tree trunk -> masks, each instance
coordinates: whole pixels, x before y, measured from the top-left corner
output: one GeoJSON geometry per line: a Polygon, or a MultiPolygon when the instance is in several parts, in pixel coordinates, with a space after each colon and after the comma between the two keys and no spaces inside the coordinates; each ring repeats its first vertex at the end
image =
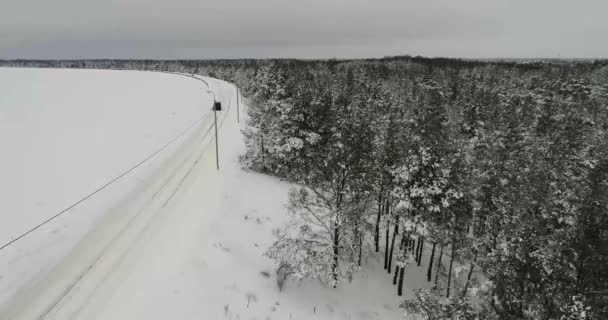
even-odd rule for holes
{"type": "Polygon", "coordinates": [[[394,248],[396,237],[398,233],[399,218],[398,214],[395,218],[395,224],[391,242],[391,244],[389,256],[388,266],[387,270],[390,275],[392,268],[392,264],[394,248]]]}
{"type": "Polygon", "coordinates": [[[418,254],[421,242],[420,239],[421,239],[419,236],[418,238],[415,249],[414,254],[415,261],[417,262],[418,254]]]}
{"type": "Polygon", "coordinates": [[[585,278],[584,267],[584,263],[586,259],[585,256],[579,256],[579,261],[577,269],[578,272],[576,273],[577,275],[576,285],[579,290],[581,290],[582,286],[582,284],[585,278]]]}
{"type": "Polygon", "coordinates": [[[444,248],[443,242],[440,246],[440,252],[437,263],[435,281],[435,286],[437,286],[438,282],[438,278],[440,269],[442,265],[442,259],[444,248]]]}
{"type": "Polygon", "coordinates": [[[388,267],[388,261],[389,243],[389,235],[390,223],[390,219],[385,219],[387,220],[385,242],[385,249],[384,266],[385,271],[388,267]]]}
{"type": "Polygon", "coordinates": [[[362,240],[363,236],[360,225],[361,225],[360,221],[358,218],[355,223],[355,238],[357,241],[358,252],[358,256],[357,261],[359,266],[361,266],[362,254],[362,240]]]}
{"type": "Polygon", "coordinates": [[[334,235],[333,248],[334,260],[332,265],[332,269],[333,287],[335,288],[337,287],[338,275],[338,264],[339,258],[338,260],[339,250],[339,226],[335,225],[337,226],[334,226],[334,235]]]}
{"type": "Polygon", "coordinates": [[[359,236],[359,258],[357,259],[357,263],[360,267],[361,265],[361,258],[363,251],[363,232],[360,230],[358,230],[359,236]]]}
{"type": "Polygon", "coordinates": [[[265,158],[264,138],[263,132],[261,135],[261,140],[262,158],[263,172],[267,172],[267,170],[265,158]]]}
{"type": "Polygon", "coordinates": [[[393,285],[396,285],[397,283],[398,274],[400,269],[399,265],[396,265],[395,270],[395,271],[393,279],[393,285]]]}
{"type": "Polygon", "coordinates": [[[359,248],[358,261],[358,265],[361,266],[362,258],[362,252],[363,238],[363,234],[360,230],[359,232],[359,248]]]}
{"type": "Polygon", "coordinates": [[[382,208],[382,198],[383,197],[379,196],[378,201],[378,210],[376,223],[375,228],[374,240],[375,246],[375,252],[379,252],[380,224],[381,220],[382,208]]]}
{"type": "Polygon", "coordinates": [[[435,252],[437,243],[435,242],[433,245],[431,254],[428,268],[427,273],[427,281],[430,282],[432,277],[432,269],[435,252]]]}
{"type": "Polygon", "coordinates": [[[389,249],[389,240],[390,224],[389,211],[388,213],[389,203],[388,199],[386,199],[384,207],[384,213],[387,218],[386,236],[385,243],[385,254],[384,267],[385,271],[388,267],[389,249]]]}
{"type": "Polygon", "coordinates": [[[404,273],[404,267],[401,267],[399,271],[399,277],[398,292],[398,296],[402,296],[403,291],[404,273]]]}
{"type": "Polygon", "coordinates": [[[462,295],[463,298],[465,296],[469,286],[473,271],[476,260],[478,255],[478,251],[474,249],[474,256],[472,261],[470,267],[467,278],[462,295]]]}
{"type": "Polygon", "coordinates": [[[424,247],[424,237],[420,237],[419,242],[420,242],[420,246],[418,254],[417,263],[418,266],[422,265],[421,264],[422,255],[424,247]]]}
{"type": "Polygon", "coordinates": [[[448,273],[447,285],[446,296],[448,299],[450,296],[450,292],[451,280],[453,263],[455,255],[455,243],[452,243],[452,252],[450,260],[449,268],[448,273]]]}

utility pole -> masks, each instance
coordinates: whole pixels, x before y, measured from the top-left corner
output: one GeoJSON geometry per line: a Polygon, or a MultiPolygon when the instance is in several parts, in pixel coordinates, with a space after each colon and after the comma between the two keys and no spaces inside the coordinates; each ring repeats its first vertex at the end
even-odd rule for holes
{"type": "Polygon", "coordinates": [[[216,156],[216,163],[217,169],[219,172],[219,149],[218,138],[217,119],[217,110],[214,101],[214,120],[215,134],[215,138],[216,156]]]}
{"type": "Polygon", "coordinates": [[[217,101],[216,100],[215,94],[213,91],[209,90],[208,89],[208,93],[211,93],[213,96],[213,103],[212,107],[214,112],[214,119],[215,137],[216,157],[216,165],[218,172],[219,170],[219,146],[218,139],[217,118],[217,111],[222,109],[221,108],[221,103],[217,101]]]}
{"type": "Polygon", "coordinates": [[[240,123],[240,104],[239,100],[240,94],[240,90],[237,86],[236,88],[237,100],[237,123],[240,123]]]}

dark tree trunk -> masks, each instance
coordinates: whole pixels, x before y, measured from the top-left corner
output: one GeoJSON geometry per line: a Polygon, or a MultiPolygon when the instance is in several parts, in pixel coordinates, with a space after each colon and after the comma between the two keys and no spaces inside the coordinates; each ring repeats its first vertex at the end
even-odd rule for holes
{"type": "Polygon", "coordinates": [[[390,275],[392,268],[392,264],[394,248],[396,237],[398,233],[399,217],[400,216],[396,216],[395,219],[395,224],[391,242],[391,244],[389,256],[388,266],[387,270],[390,275]]]}
{"type": "Polygon", "coordinates": [[[433,243],[432,251],[431,254],[428,268],[427,273],[427,281],[430,282],[432,277],[432,269],[435,252],[437,243],[433,243]]]}
{"type": "Polygon", "coordinates": [[[437,263],[435,281],[435,286],[437,286],[438,282],[438,278],[442,263],[442,258],[444,249],[444,245],[442,243],[440,246],[440,252],[437,263]]]}
{"type": "Polygon", "coordinates": [[[421,239],[421,237],[418,237],[418,238],[415,249],[414,254],[415,262],[417,262],[419,249],[420,249],[421,239]]]}
{"type": "Polygon", "coordinates": [[[390,219],[386,219],[387,221],[386,229],[385,244],[385,249],[384,266],[385,271],[388,267],[388,262],[389,244],[389,235],[390,223],[390,219]]]}
{"type": "Polygon", "coordinates": [[[375,252],[379,252],[380,231],[380,226],[382,210],[382,198],[383,197],[379,196],[378,201],[378,210],[376,223],[375,228],[374,240],[375,246],[375,252]]]}
{"type": "Polygon", "coordinates": [[[358,252],[358,256],[357,261],[358,261],[358,265],[361,266],[362,252],[362,238],[363,236],[360,225],[361,225],[359,220],[356,220],[355,227],[355,234],[357,241],[358,252]]]}
{"type": "Polygon", "coordinates": [[[420,266],[421,264],[422,255],[424,247],[424,237],[421,237],[419,240],[420,244],[419,253],[418,251],[417,265],[420,266]]]}
{"type": "Polygon", "coordinates": [[[398,296],[402,296],[403,291],[404,273],[404,268],[400,268],[399,273],[399,277],[398,292],[398,296]]]}
{"type": "Polygon", "coordinates": [[[387,199],[384,206],[384,213],[387,218],[386,234],[385,245],[385,254],[384,267],[385,271],[388,267],[389,249],[389,241],[390,223],[390,219],[388,213],[389,203],[387,199]]]}
{"type": "Polygon", "coordinates": [[[474,256],[472,261],[470,267],[465,285],[462,295],[463,297],[465,296],[468,289],[474,268],[474,265],[476,261],[478,255],[478,251],[474,249],[474,256]]]}
{"type": "Polygon", "coordinates": [[[339,258],[338,260],[339,250],[339,227],[335,225],[334,229],[333,254],[334,254],[333,258],[334,260],[332,266],[332,277],[334,281],[334,283],[333,287],[335,288],[337,287],[338,273],[338,264],[339,258]]]}
{"type": "Polygon", "coordinates": [[[579,261],[577,269],[579,271],[575,274],[577,274],[577,281],[576,279],[577,288],[579,288],[579,290],[583,287],[582,284],[585,278],[584,261],[585,263],[586,258],[583,256],[579,256],[579,261]]]}
{"type": "Polygon", "coordinates": [[[453,263],[455,255],[455,243],[452,243],[452,253],[451,255],[449,267],[448,274],[447,284],[446,297],[450,298],[450,294],[451,280],[453,263]]]}
{"type": "Polygon", "coordinates": [[[362,251],[363,239],[363,235],[361,231],[359,231],[359,248],[358,261],[358,265],[361,266],[362,258],[362,251]]]}
{"type": "Polygon", "coordinates": [[[267,170],[265,158],[265,153],[264,140],[264,136],[262,132],[261,136],[261,140],[262,158],[263,172],[267,172],[267,170]]]}
{"type": "Polygon", "coordinates": [[[393,279],[393,285],[396,285],[397,283],[398,274],[400,269],[401,268],[397,265],[396,264],[395,271],[393,279]]]}

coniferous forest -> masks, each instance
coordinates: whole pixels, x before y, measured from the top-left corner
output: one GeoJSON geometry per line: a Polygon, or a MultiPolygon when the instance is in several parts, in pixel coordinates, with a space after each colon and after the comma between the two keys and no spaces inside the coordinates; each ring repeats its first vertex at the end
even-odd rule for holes
{"type": "Polygon", "coordinates": [[[285,279],[320,279],[331,287],[341,286],[364,268],[367,256],[381,256],[387,274],[384,281],[394,286],[396,296],[403,294],[408,265],[426,269],[428,289],[417,290],[412,298],[403,298],[402,309],[425,319],[608,319],[608,65],[604,62],[561,63],[557,62],[491,62],[401,57],[376,60],[324,61],[268,60],[206,61],[5,61],[10,65],[117,68],[194,72],[234,82],[249,100],[249,121],[244,131],[248,151],[241,158],[244,167],[285,179],[294,183],[287,206],[292,223],[276,233],[276,241],[266,254],[277,261],[278,271],[285,279]]]}
{"type": "Polygon", "coordinates": [[[388,282],[396,283],[396,294],[402,294],[404,267],[409,264],[425,265],[431,290],[418,291],[415,298],[405,301],[401,307],[430,319],[462,318],[501,319],[551,319],[608,318],[608,68],[591,65],[525,65],[392,62],[330,62],[314,64],[272,63],[257,69],[247,90],[253,100],[247,153],[242,159],[246,166],[295,181],[302,187],[292,190],[289,207],[294,217],[294,227],[280,232],[268,255],[278,260],[296,277],[322,277],[333,287],[350,278],[361,266],[362,256],[383,251],[388,282]]]}

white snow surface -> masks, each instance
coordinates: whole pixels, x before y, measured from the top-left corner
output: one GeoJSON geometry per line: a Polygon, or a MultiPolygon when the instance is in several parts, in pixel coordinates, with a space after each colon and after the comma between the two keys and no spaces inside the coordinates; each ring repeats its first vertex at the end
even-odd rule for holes
{"type": "Polygon", "coordinates": [[[32,69],[0,68],[0,143],[3,155],[0,159],[0,192],[3,196],[0,206],[1,221],[0,228],[0,244],[10,240],[17,234],[51,214],[59,211],[132,165],[163,144],[201,116],[207,101],[201,97],[201,83],[192,79],[172,74],[118,71],[54,69],[32,69]],[[20,219],[9,219],[17,215],[20,219]]]}
{"type": "Polygon", "coordinates": [[[118,204],[141,191],[146,181],[153,178],[167,160],[196,128],[183,132],[189,128],[213,117],[209,109],[211,99],[203,82],[181,75],[145,72],[94,70],[0,68],[0,213],[0,246],[5,244],[71,205],[126,171],[179,136],[178,140],[135,170],[54,220],[0,251],[0,305],[6,302],[18,289],[44,275],[73,248],[76,243],[96,225],[97,221],[118,204]]]}
{"type": "MultiPolygon", "coordinates": [[[[33,278],[16,293],[12,292],[0,313],[0,319],[147,319],[400,319],[403,313],[397,306],[404,298],[398,296],[389,276],[381,267],[382,254],[374,254],[365,261],[364,271],[359,272],[352,283],[344,284],[337,289],[328,288],[316,281],[288,282],[281,292],[276,285],[275,262],[262,255],[275,239],[271,231],[287,222],[288,214],[284,207],[290,185],[277,179],[241,169],[237,158],[245,149],[236,115],[236,91],[234,85],[205,77],[224,109],[218,113],[220,171],[216,170],[214,136],[210,126],[213,120],[212,112],[163,154],[153,165],[147,166],[142,174],[134,174],[135,184],[110,192],[112,201],[100,196],[89,200],[82,206],[98,208],[94,210],[77,210],[68,215],[75,218],[89,213],[92,218],[62,222],[57,233],[47,232],[24,240],[27,254],[11,251],[7,256],[32,262],[32,256],[44,256],[49,249],[59,246],[56,242],[66,238],[77,244],[33,278]],[[82,227],[81,236],[60,237],[82,227]],[[39,247],[38,252],[26,249],[39,247]]],[[[211,99],[203,94],[201,83],[183,76],[140,72],[80,71],[66,71],[96,76],[105,72],[121,77],[142,79],[140,83],[150,83],[154,77],[173,89],[167,95],[190,95],[179,106],[174,96],[172,108],[197,110],[181,123],[166,131],[169,137],[190,124],[210,107],[211,99]]],[[[405,284],[407,296],[412,288],[425,286],[425,267],[408,266],[405,284]]],[[[7,262],[0,259],[1,288],[7,276],[7,262]]],[[[145,127],[146,113],[140,110],[139,116],[133,114],[135,124],[145,127]]],[[[155,91],[135,89],[135,83],[124,84],[140,94],[151,94],[155,91]]],[[[241,105],[241,123],[243,119],[245,105],[241,105]]],[[[75,169],[83,165],[78,160],[74,163],[75,169]]],[[[124,147],[122,153],[131,152],[131,148],[124,147]]],[[[47,154],[42,154],[39,162],[44,162],[47,154]]],[[[11,219],[11,215],[3,213],[3,219],[11,219]]],[[[117,172],[125,168],[115,164],[117,172]]],[[[166,88],[156,88],[161,95],[166,88]]],[[[97,118],[90,116],[88,122],[97,118]]]]}

